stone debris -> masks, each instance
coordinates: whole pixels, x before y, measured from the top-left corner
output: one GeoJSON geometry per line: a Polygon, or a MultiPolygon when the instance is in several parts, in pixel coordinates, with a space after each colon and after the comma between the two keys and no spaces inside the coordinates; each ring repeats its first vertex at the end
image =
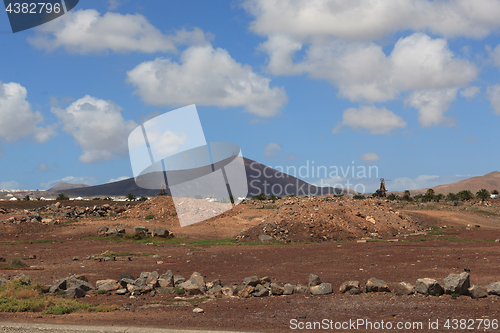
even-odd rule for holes
{"type": "Polygon", "coordinates": [[[471,298],[476,299],[483,298],[487,297],[487,293],[480,287],[476,285],[474,285],[468,288],[468,294],[469,294],[471,298]]]}
{"type": "Polygon", "coordinates": [[[365,286],[366,290],[366,292],[390,292],[390,290],[386,283],[384,281],[371,277],[367,282],[365,286]]]}
{"type": "Polygon", "coordinates": [[[400,282],[395,288],[394,293],[397,295],[410,295],[415,294],[415,286],[407,282],[400,282]]]}
{"type": "Polygon", "coordinates": [[[268,242],[273,241],[296,242],[314,242],[346,240],[351,240],[363,238],[401,237],[417,233],[425,233],[426,228],[406,214],[396,211],[390,206],[394,203],[388,200],[374,199],[357,200],[346,197],[328,197],[319,198],[315,197],[289,197],[273,201],[246,200],[242,204],[253,206],[258,209],[272,208],[271,213],[260,224],[238,233],[235,238],[237,242],[268,242]]]}
{"type": "Polygon", "coordinates": [[[415,290],[416,288],[416,292],[424,295],[439,296],[444,294],[444,291],[442,287],[438,282],[437,280],[429,278],[421,278],[423,279],[418,279],[416,285],[415,290]]]}
{"type": "Polygon", "coordinates": [[[468,273],[465,272],[460,274],[450,274],[443,280],[444,284],[444,292],[447,294],[451,294],[468,295],[468,290],[470,286],[470,277],[468,273]]]}
{"type": "Polygon", "coordinates": [[[495,282],[488,285],[487,290],[486,292],[490,295],[495,295],[500,296],[500,282],[495,282]]]}
{"type": "MultiPolygon", "coordinates": [[[[333,294],[332,284],[323,282],[317,275],[310,274],[308,278],[308,286],[272,283],[268,276],[260,278],[256,276],[245,277],[242,283],[226,286],[218,279],[206,283],[204,276],[194,271],[188,280],[179,275],[175,275],[169,270],[160,276],[157,271],[147,272],[142,272],[136,280],[128,273],[121,274],[118,280],[112,279],[98,280],[95,287],[82,275],[75,275],[56,281],[53,285],[44,287],[44,292],[53,293],[63,292],[66,298],[79,298],[91,294],[95,295],[102,291],[108,293],[114,291],[114,294],[134,298],[140,295],[148,294],[153,298],[157,293],[169,290],[187,296],[207,296],[215,298],[226,297],[237,297],[241,298],[279,296],[297,294],[324,295],[333,294]]],[[[474,299],[483,298],[489,295],[500,295],[500,282],[491,283],[486,290],[476,285],[467,287],[466,293],[463,288],[468,285],[470,277],[466,272],[461,274],[451,274],[443,281],[448,294],[468,295],[474,299]]],[[[401,282],[396,285],[393,294],[401,296],[421,294],[427,296],[441,296],[446,292],[436,279],[429,278],[417,279],[416,286],[406,282],[401,282]]],[[[392,292],[387,284],[382,280],[372,277],[366,282],[365,289],[366,293],[375,292],[392,292]]],[[[339,288],[339,293],[355,295],[363,292],[359,281],[345,281],[339,288]]],[[[24,278],[29,285],[32,281],[22,273],[12,279],[24,278]]],[[[0,277],[0,285],[8,282],[6,278],[0,277]]]]}
{"type": "Polygon", "coordinates": [[[340,293],[344,293],[348,292],[351,294],[361,294],[362,291],[361,290],[359,281],[346,281],[340,286],[339,291],[340,293]]]}

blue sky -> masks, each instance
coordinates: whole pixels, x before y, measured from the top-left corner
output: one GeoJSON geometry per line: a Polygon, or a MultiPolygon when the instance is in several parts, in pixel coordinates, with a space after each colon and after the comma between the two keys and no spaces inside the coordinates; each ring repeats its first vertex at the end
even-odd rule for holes
{"type": "Polygon", "coordinates": [[[207,142],[225,141],[238,143],[244,156],[279,169],[325,166],[329,173],[300,178],[318,184],[363,184],[366,191],[375,191],[380,177],[393,180],[387,186],[389,190],[417,189],[455,181],[499,170],[500,86],[500,1],[487,0],[469,1],[382,0],[376,1],[299,1],[257,0],[225,1],[83,0],[68,14],[36,28],[12,34],[6,13],[0,14],[1,49],[0,54],[0,188],[46,189],[62,181],[93,185],[133,176],[127,146],[128,134],[145,120],[183,106],[196,104],[207,142]],[[355,167],[356,173],[370,166],[379,173],[353,180],[348,168],[355,167]]]}

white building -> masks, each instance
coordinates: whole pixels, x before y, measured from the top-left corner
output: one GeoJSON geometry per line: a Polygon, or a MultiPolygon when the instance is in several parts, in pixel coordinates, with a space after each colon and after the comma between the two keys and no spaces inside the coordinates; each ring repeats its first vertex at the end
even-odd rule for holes
{"type": "Polygon", "coordinates": [[[498,194],[491,194],[490,197],[492,199],[497,199],[498,198],[498,194]]]}

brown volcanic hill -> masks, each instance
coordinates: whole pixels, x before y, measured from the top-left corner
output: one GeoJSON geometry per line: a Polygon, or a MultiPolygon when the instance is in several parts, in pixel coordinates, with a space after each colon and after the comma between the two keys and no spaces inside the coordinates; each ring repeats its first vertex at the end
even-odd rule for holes
{"type": "Polygon", "coordinates": [[[449,193],[455,193],[459,192],[463,190],[469,190],[474,194],[481,189],[485,189],[491,192],[493,190],[500,190],[500,172],[495,171],[484,175],[470,178],[450,184],[444,185],[439,185],[432,188],[437,193],[441,193],[445,195],[449,193]]]}
{"type": "MultiPolygon", "coordinates": [[[[286,174],[257,162],[250,159],[244,158],[244,163],[246,171],[249,192],[247,196],[251,197],[261,193],[268,195],[285,196],[290,194],[303,195],[318,195],[338,193],[343,193],[343,190],[330,187],[317,187],[293,176],[286,174]]],[[[117,196],[125,196],[130,193],[136,196],[147,196],[151,197],[155,196],[159,193],[159,189],[152,190],[142,188],[136,185],[134,178],[121,181],[89,187],[66,190],[64,193],[70,196],[94,197],[117,196]]],[[[203,191],[207,185],[200,182],[198,185],[203,191]]],[[[157,176],[154,172],[145,176],[152,175],[153,179],[157,176]]],[[[217,169],[217,162],[215,166],[217,169]]]]}
{"type": "Polygon", "coordinates": [[[59,191],[64,191],[72,189],[82,188],[89,187],[89,185],[83,184],[74,184],[62,182],[58,184],[49,189],[48,191],[58,192],[59,191]]]}
{"type": "MultiPolygon", "coordinates": [[[[439,185],[432,187],[436,194],[440,193],[444,195],[451,193],[457,193],[463,190],[470,190],[474,194],[481,189],[485,189],[491,192],[496,189],[500,191],[500,171],[495,171],[485,175],[473,177],[456,182],[451,184],[439,185]]],[[[420,194],[425,194],[428,188],[424,188],[426,189],[410,190],[412,196],[420,194]]],[[[404,193],[404,191],[391,191],[391,193],[402,196],[404,193]]]]}

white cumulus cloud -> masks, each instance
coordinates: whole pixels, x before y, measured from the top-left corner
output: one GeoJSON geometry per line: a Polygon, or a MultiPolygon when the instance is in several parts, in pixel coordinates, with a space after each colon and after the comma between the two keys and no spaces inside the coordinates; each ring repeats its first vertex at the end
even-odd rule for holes
{"type": "Polygon", "coordinates": [[[476,86],[470,86],[460,91],[460,95],[467,98],[472,98],[478,94],[479,92],[480,94],[480,87],[476,86]]]}
{"type": "Polygon", "coordinates": [[[94,163],[122,156],[126,156],[128,151],[127,144],[127,139],[130,132],[138,125],[133,121],[128,121],[124,120],[121,114],[122,108],[114,102],[98,99],[87,95],[74,102],[65,109],[57,108],[52,108],[52,112],[59,118],[63,125],[63,130],[72,135],[77,143],[83,151],[79,158],[82,163],[94,163]]]}
{"type": "Polygon", "coordinates": [[[11,82],[9,83],[2,83],[0,80],[0,140],[10,144],[23,138],[30,137],[35,141],[39,143],[43,143],[47,141],[56,134],[54,125],[44,127],[40,126],[43,122],[43,117],[41,113],[37,111],[33,111],[30,104],[27,100],[27,89],[18,83],[11,82]]]}
{"type": "Polygon", "coordinates": [[[490,101],[492,107],[497,115],[500,115],[500,84],[496,84],[498,85],[493,85],[488,87],[486,92],[487,96],[490,101]]]}
{"type": "Polygon", "coordinates": [[[243,6],[256,19],[250,25],[251,30],[261,35],[280,34],[289,34],[295,37],[304,39],[314,35],[332,35],[347,40],[366,40],[377,39],[397,31],[411,30],[422,31],[427,31],[447,37],[462,36],[477,38],[484,37],[500,28],[498,17],[500,10],[500,0],[478,0],[474,1],[464,0],[445,1],[417,0],[362,0],[358,1],[296,0],[289,1],[279,0],[244,0],[243,6]]]}
{"type": "Polygon", "coordinates": [[[28,42],[36,48],[48,51],[52,51],[58,48],[64,48],[67,52],[78,53],[88,53],[108,51],[121,52],[142,52],[146,53],[163,52],[176,52],[179,44],[206,43],[205,34],[200,29],[196,28],[191,31],[181,30],[171,35],[164,34],[150,23],[143,15],[139,14],[132,15],[128,14],[124,15],[118,13],[108,12],[103,15],[93,9],[72,11],[59,18],[38,27],[36,36],[28,37],[28,42]]]}
{"type": "Polygon", "coordinates": [[[180,63],[167,59],[157,58],[153,61],[143,62],[127,73],[127,81],[137,88],[135,92],[147,103],[154,105],[177,106],[192,104],[226,107],[233,107],[244,106],[248,112],[261,117],[270,117],[279,114],[279,110],[288,101],[284,88],[270,87],[270,79],[255,73],[249,65],[243,65],[235,61],[226,50],[219,48],[215,49],[210,45],[188,47],[182,54],[180,63]]]}
{"type": "Polygon", "coordinates": [[[272,143],[268,143],[268,144],[264,150],[264,155],[265,153],[266,158],[271,159],[275,159],[278,154],[282,151],[282,147],[277,143],[271,142],[272,143]]]}
{"type": "Polygon", "coordinates": [[[363,163],[369,164],[375,161],[381,160],[378,154],[371,152],[367,152],[369,153],[361,154],[359,157],[365,162],[363,163]]]}
{"type": "MultiPolygon", "coordinates": [[[[265,0],[246,0],[243,7],[256,18],[249,27],[252,31],[268,38],[258,48],[268,54],[267,70],[276,75],[292,75],[307,74],[313,78],[327,80],[338,89],[339,97],[362,102],[381,102],[397,99],[402,95],[415,94],[409,100],[414,100],[420,96],[429,98],[428,90],[440,90],[439,97],[432,96],[434,108],[425,108],[416,102],[408,105],[417,105],[422,126],[453,123],[444,115],[456,97],[456,92],[452,98],[450,92],[467,87],[477,76],[478,70],[475,64],[458,56],[451,51],[445,38],[432,38],[426,32],[446,37],[462,36],[479,38],[499,30],[500,22],[491,11],[495,8],[500,9],[500,0],[482,0],[473,3],[462,0],[451,1],[403,0],[328,1],[322,0],[300,1],[265,0]],[[399,38],[389,55],[385,53],[379,40],[399,31],[410,31],[410,35],[399,38]]],[[[468,89],[465,93],[472,94],[474,90],[468,89]]],[[[500,53],[496,48],[493,54],[500,53]]]]}
{"type": "Polygon", "coordinates": [[[333,134],[339,133],[341,127],[348,126],[356,130],[366,129],[372,134],[388,134],[392,131],[398,128],[404,128],[408,124],[403,120],[404,119],[393,112],[385,108],[377,108],[373,106],[363,106],[358,109],[352,108],[344,110],[343,116],[343,120],[334,127],[332,131],[333,134]]]}

